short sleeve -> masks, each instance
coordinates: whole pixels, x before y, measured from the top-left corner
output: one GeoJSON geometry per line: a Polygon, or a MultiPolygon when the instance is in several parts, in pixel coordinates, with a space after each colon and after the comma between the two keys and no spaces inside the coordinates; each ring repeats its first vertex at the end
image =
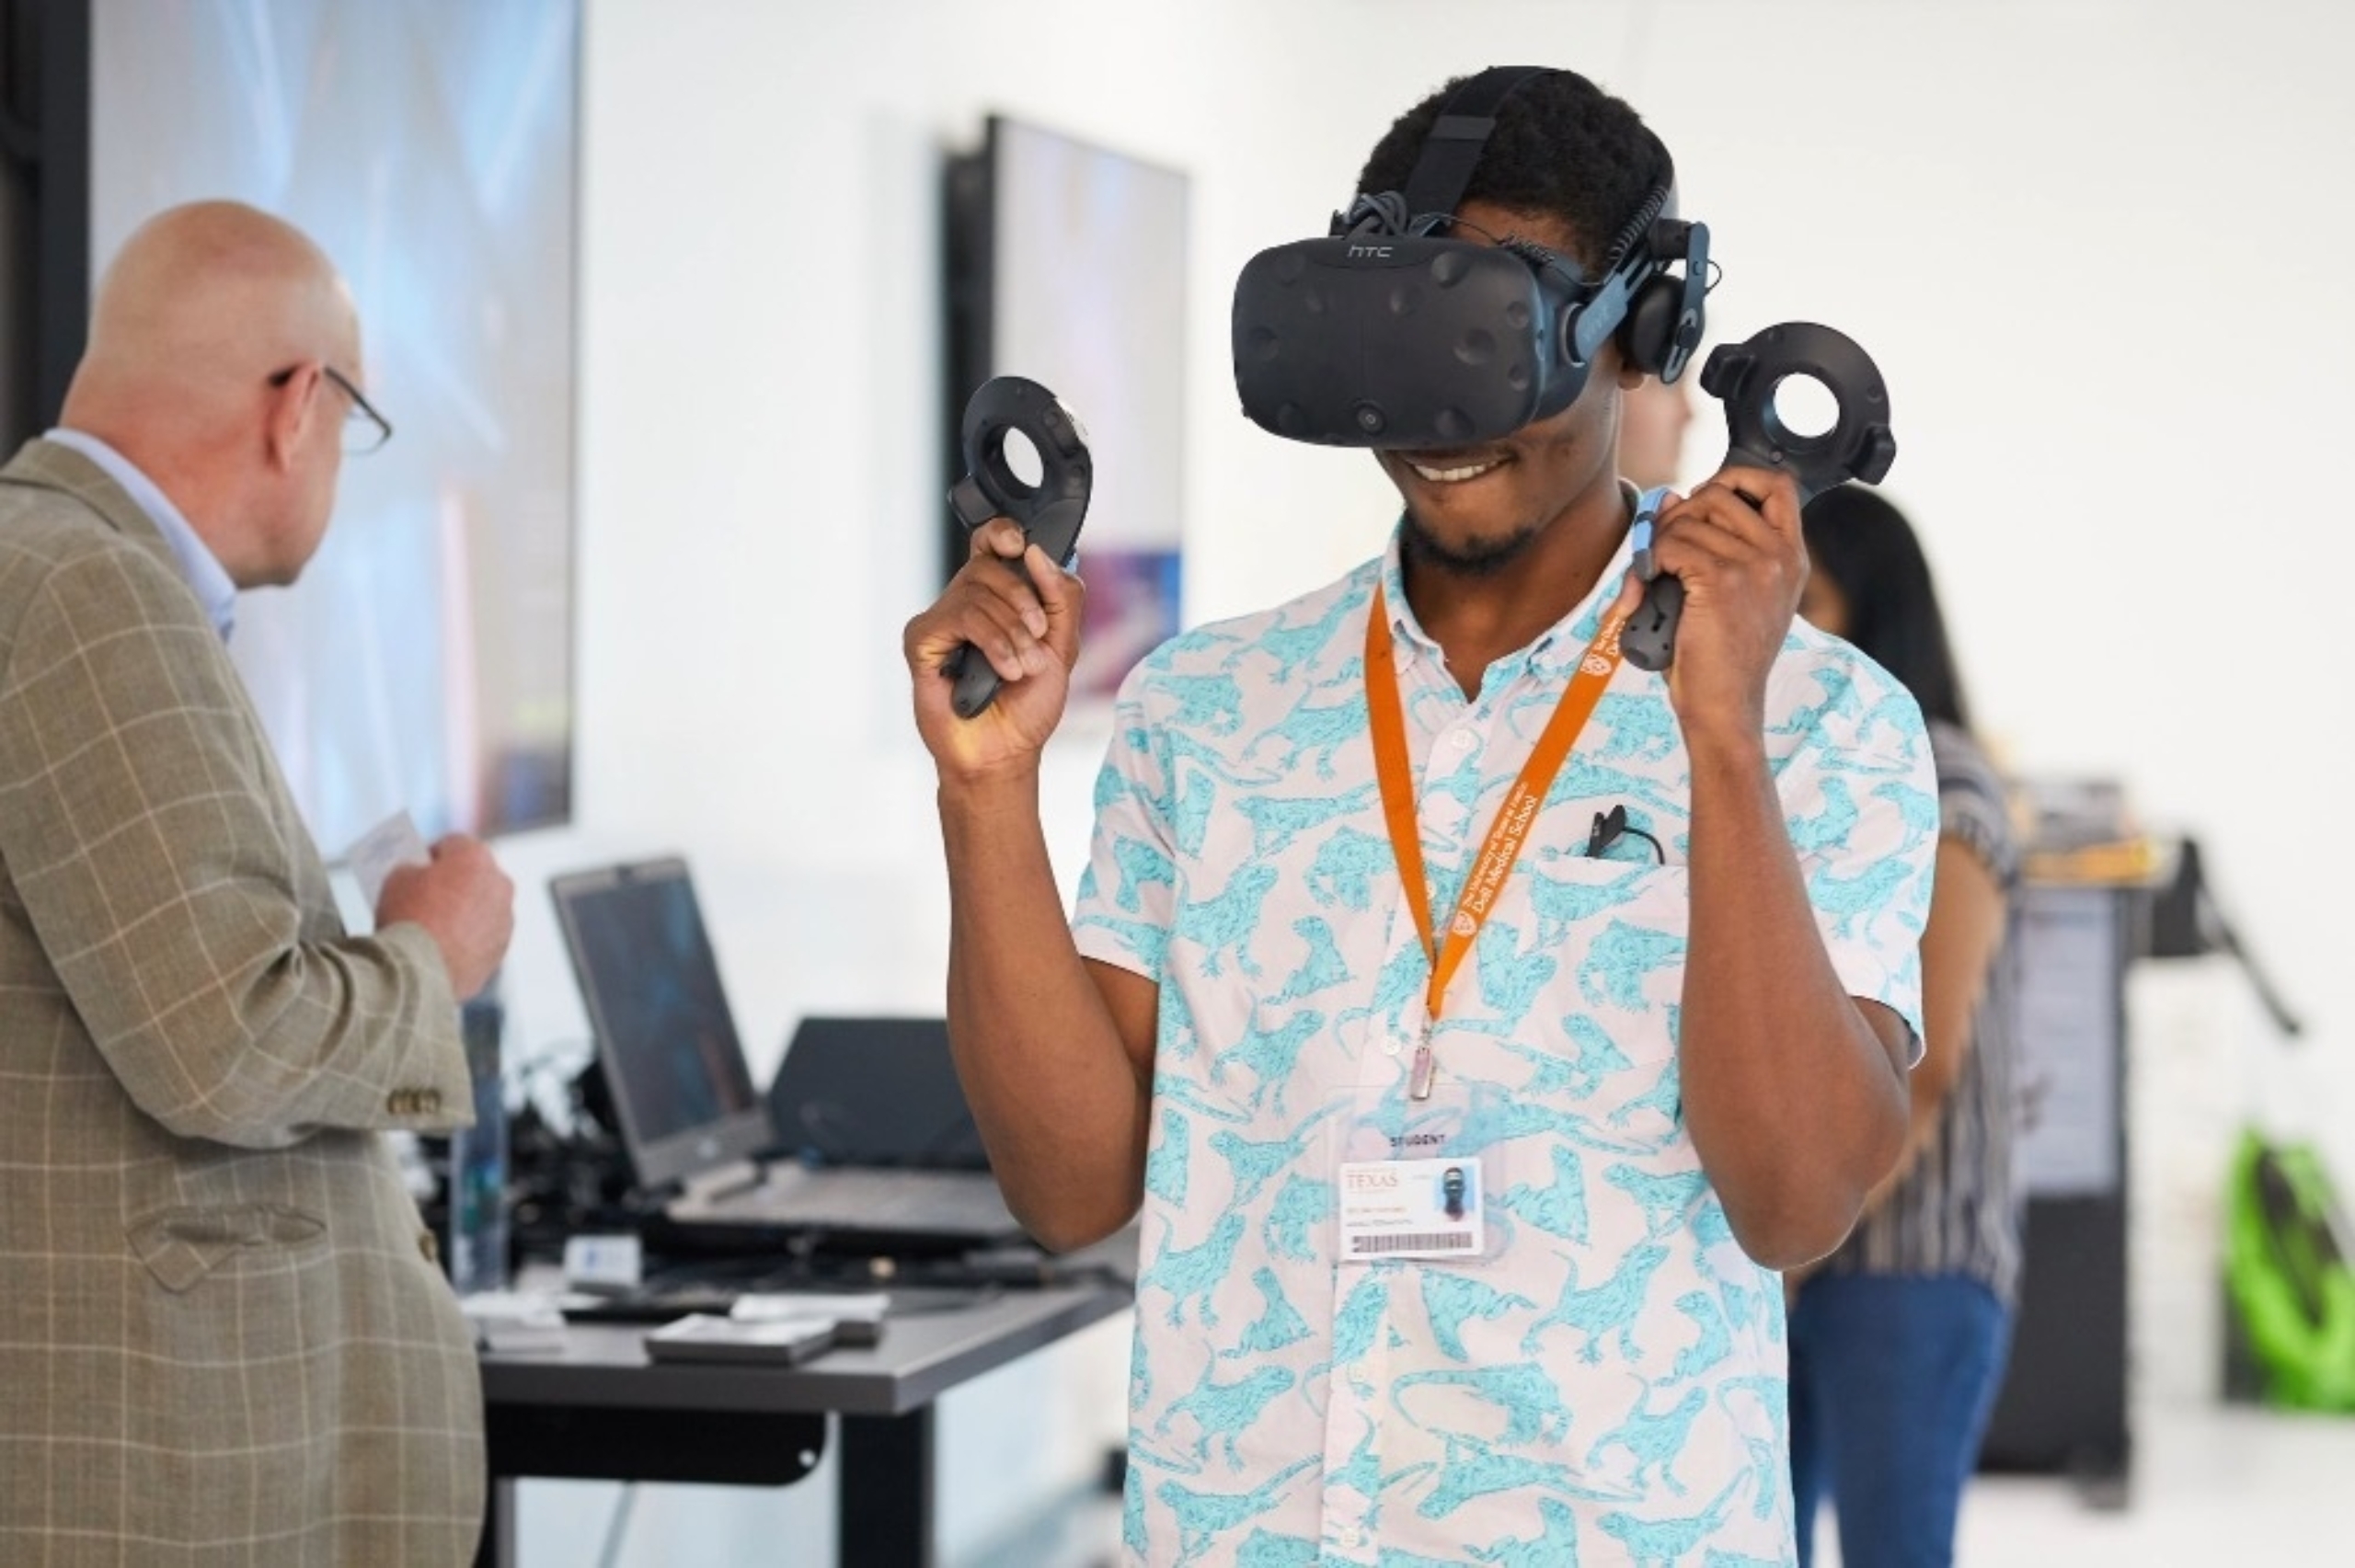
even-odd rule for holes
{"type": "Polygon", "coordinates": [[[1903,1018],[1913,1034],[1913,1061],[1922,1051],[1921,937],[1926,922],[1941,818],[1936,770],[1925,726],[1914,700],[1876,666],[1838,644],[1853,666],[1827,663],[1817,677],[1832,699],[1809,707],[1777,784],[1811,905],[1832,967],[1849,995],[1886,1005],[1903,1018]]]}
{"type": "Polygon", "coordinates": [[[1080,878],[1073,920],[1074,941],[1082,955],[1160,981],[1176,902],[1174,804],[1169,795],[1170,768],[1159,738],[1164,732],[1149,721],[1145,707],[1149,662],[1131,672],[1116,704],[1113,731],[1094,792],[1095,820],[1088,862],[1080,878]]]}

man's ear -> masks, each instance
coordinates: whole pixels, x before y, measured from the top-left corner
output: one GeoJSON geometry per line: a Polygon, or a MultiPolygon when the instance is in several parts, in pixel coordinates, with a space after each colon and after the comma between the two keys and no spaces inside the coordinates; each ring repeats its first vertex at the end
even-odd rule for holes
{"type": "Polygon", "coordinates": [[[285,473],[292,468],[312,419],[318,416],[323,372],[320,366],[316,361],[296,367],[282,384],[272,386],[264,426],[265,460],[273,472],[285,473]]]}

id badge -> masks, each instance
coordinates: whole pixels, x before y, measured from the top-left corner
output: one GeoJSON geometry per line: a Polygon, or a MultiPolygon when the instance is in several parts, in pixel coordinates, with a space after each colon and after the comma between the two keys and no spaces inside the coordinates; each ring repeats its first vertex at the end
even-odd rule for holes
{"type": "Polygon", "coordinates": [[[1369,1261],[1381,1258],[1446,1259],[1477,1258],[1485,1252],[1481,1165],[1477,1159],[1429,1158],[1342,1162],[1338,1176],[1340,1253],[1343,1261],[1369,1261]]]}
{"type": "Polygon", "coordinates": [[[1459,1084],[1445,1084],[1427,1101],[1413,1098],[1402,1074],[1390,1082],[1361,1089],[1333,1172],[1342,1263],[1370,1263],[1382,1258],[1452,1258],[1460,1263],[1478,1263],[1489,1251],[1485,1211],[1493,1171],[1489,1140],[1479,1134],[1478,1096],[1459,1084]]]}

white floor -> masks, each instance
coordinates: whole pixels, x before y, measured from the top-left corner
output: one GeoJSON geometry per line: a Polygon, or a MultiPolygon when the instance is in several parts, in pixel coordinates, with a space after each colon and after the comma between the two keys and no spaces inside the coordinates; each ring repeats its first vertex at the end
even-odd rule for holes
{"type": "Polygon", "coordinates": [[[1957,1561],[2010,1568],[2147,1568],[2355,1564],[2355,1418],[2293,1417],[2240,1406],[2171,1404],[2146,1407],[2137,1417],[2131,1496],[2122,1510],[2086,1507],[2067,1482],[2011,1476],[1979,1478],[1965,1502],[1957,1561]]]}

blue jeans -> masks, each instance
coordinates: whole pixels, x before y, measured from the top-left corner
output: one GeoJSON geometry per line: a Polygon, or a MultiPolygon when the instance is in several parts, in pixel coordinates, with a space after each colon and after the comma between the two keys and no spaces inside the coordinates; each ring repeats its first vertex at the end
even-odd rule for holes
{"type": "Polygon", "coordinates": [[[2011,1314],[1984,1285],[1965,1276],[1823,1275],[1803,1282],[1789,1319],[1790,1423],[1798,1562],[1805,1568],[1812,1558],[1812,1526],[1820,1499],[1832,1498],[1837,1517],[1843,1568],[1947,1568],[1952,1562],[1959,1502],[2002,1379],[2011,1335],[2011,1314]]]}

